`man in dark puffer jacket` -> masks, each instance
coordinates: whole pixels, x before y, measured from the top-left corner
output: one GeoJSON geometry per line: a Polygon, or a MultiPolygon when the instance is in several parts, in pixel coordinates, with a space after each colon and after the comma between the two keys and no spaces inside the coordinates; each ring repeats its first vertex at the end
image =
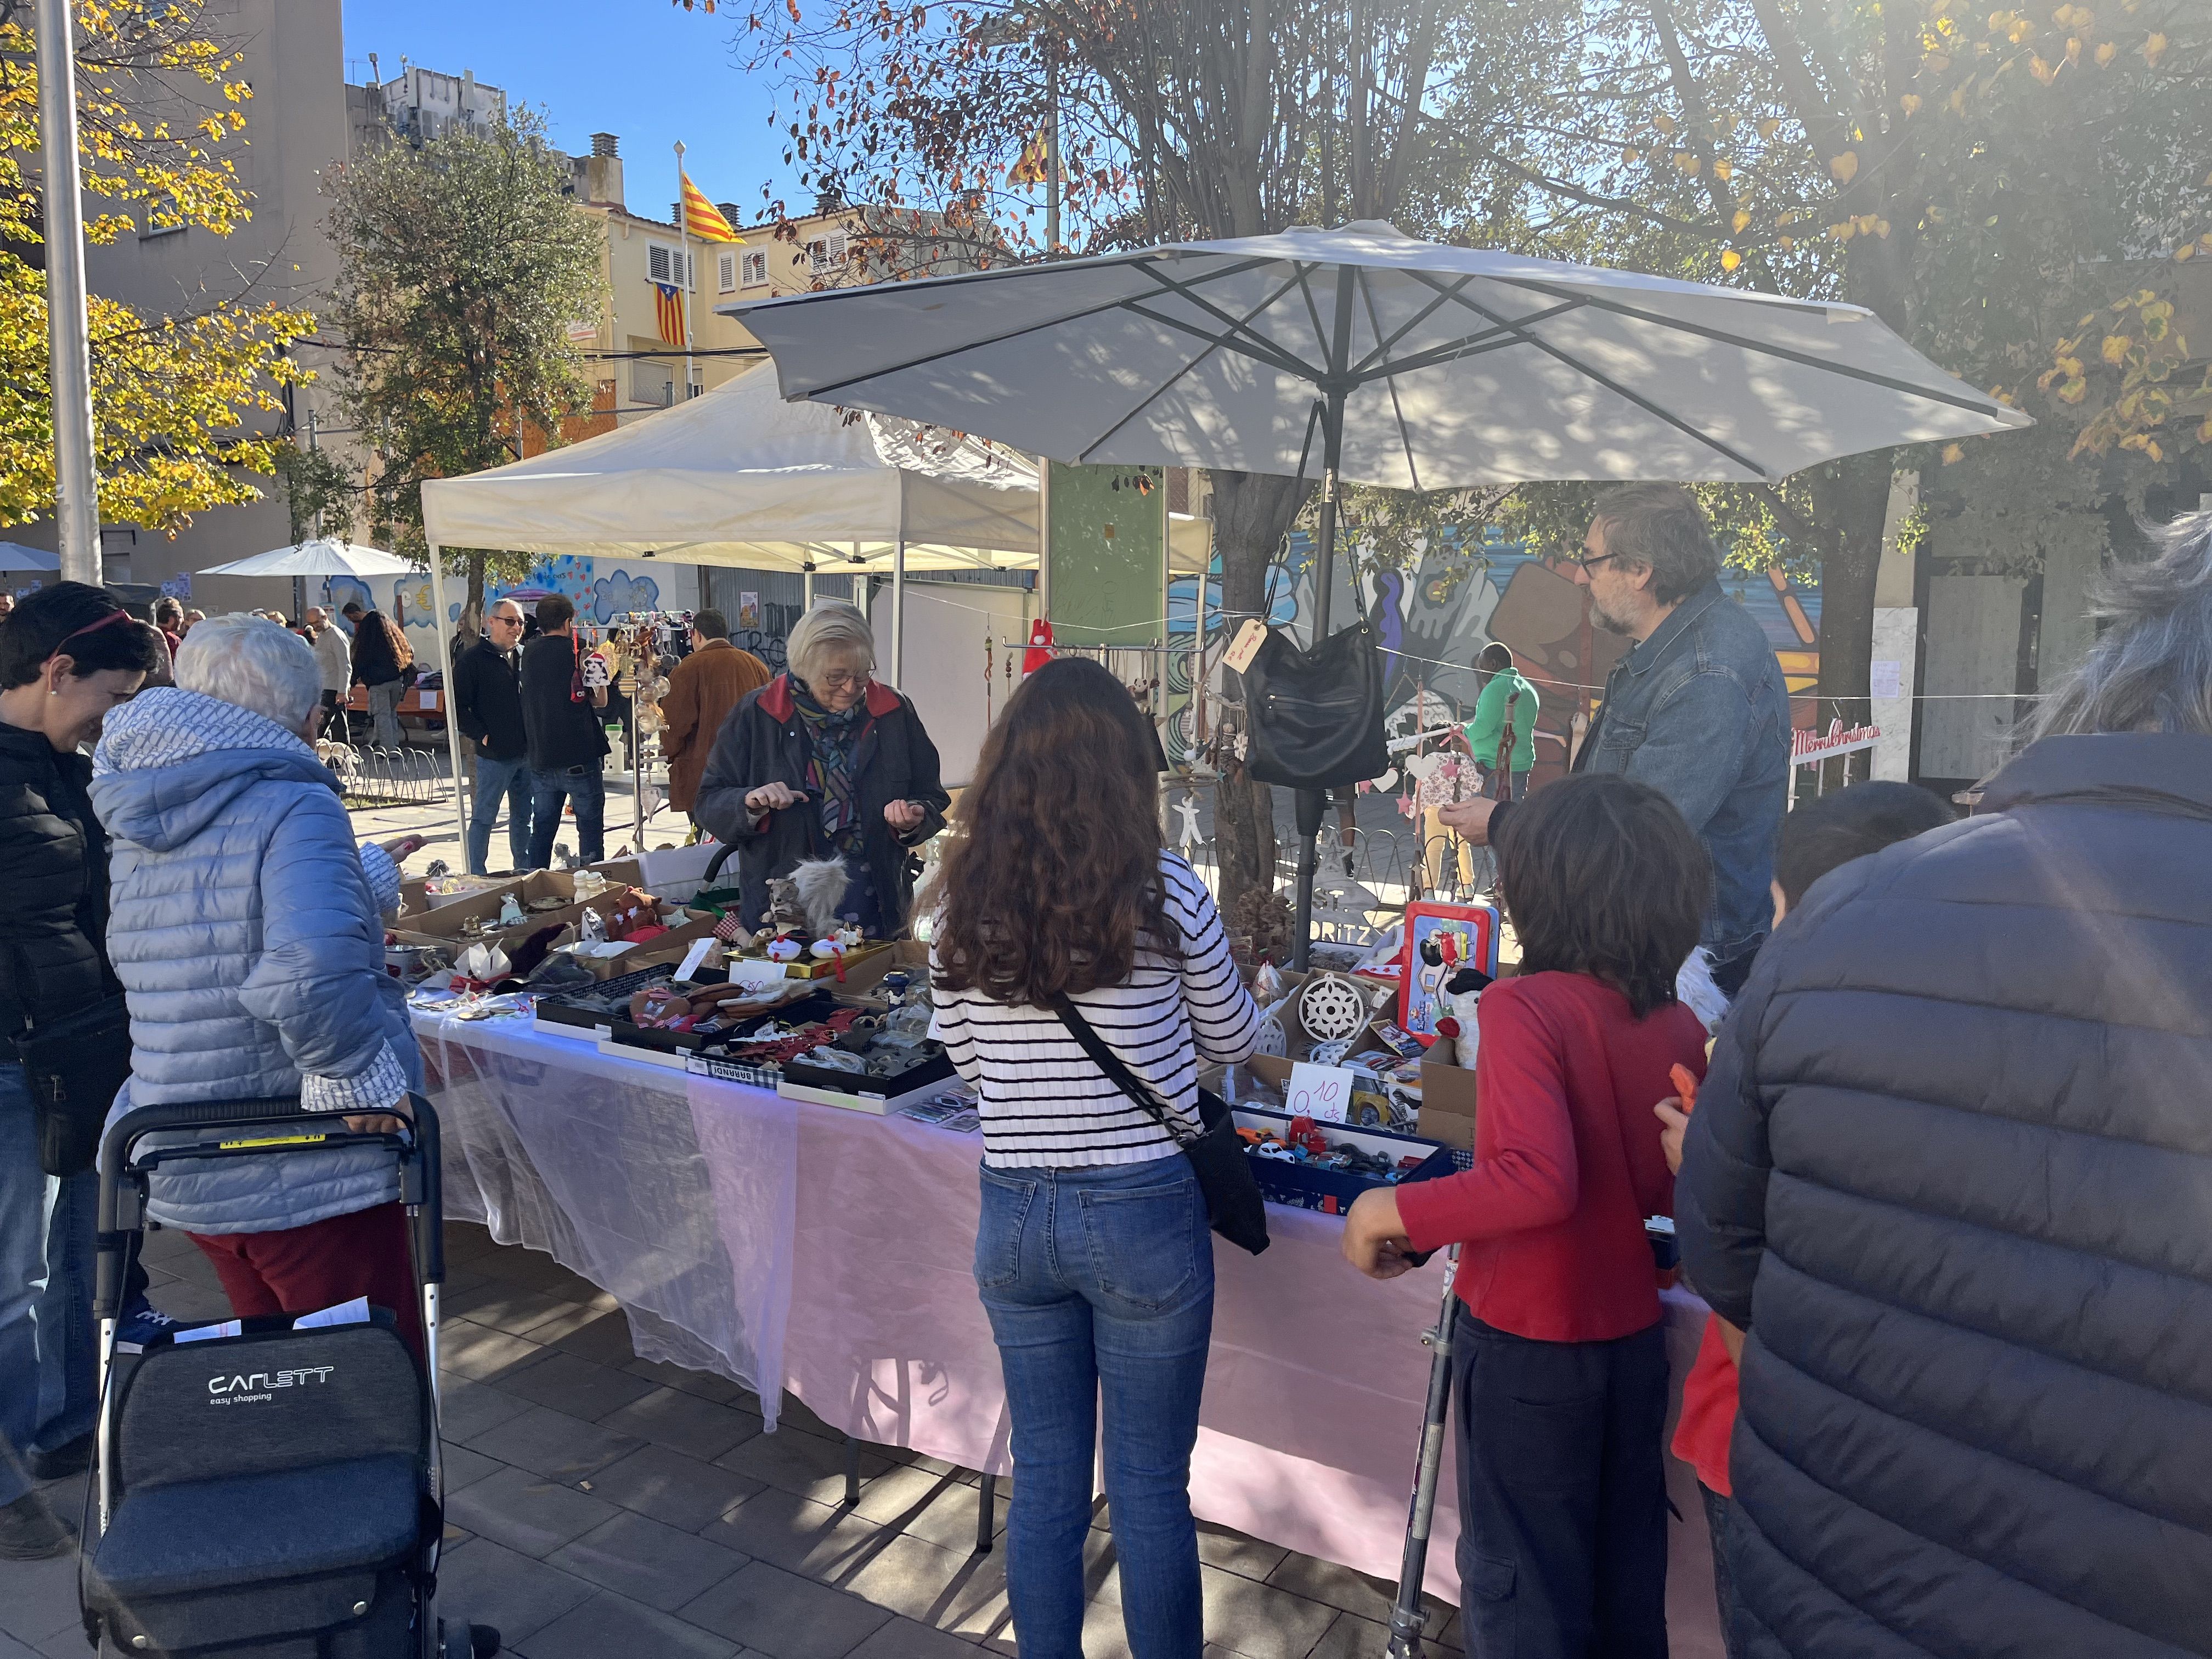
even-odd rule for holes
{"type": "Polygon", "coordinates": [[[1835,871],[1775,933],[1723,1032],[1690,1128],[1675,1208],[1686,1268],[1720,1316],[1748,1329],[1729,1473],[1744,1520],[1732,1542],[1741,1652],[1765,1659],[2042,1659],[2212,1654],[2212,514],[2174,525],[2157,561],[2120,568],[2099,607],[2113,625],[2040,715],[2038,740],[1985,787],[1980,815],[1835,871]]]}

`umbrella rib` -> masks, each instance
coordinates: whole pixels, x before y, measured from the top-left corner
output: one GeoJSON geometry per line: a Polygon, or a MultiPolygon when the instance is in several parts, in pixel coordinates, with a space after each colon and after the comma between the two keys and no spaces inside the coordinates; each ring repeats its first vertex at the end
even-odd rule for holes
{"type": "MultiPolygon", "coordinates": [[[[1370,370],[1364,366],[1356,373],[1360,380],[1411,373],[1502,346],[1524,343],[1516,331],[1577,308],[1572,302],[1553,307],[1520,319],[1516,325],[1492,327],[1423,349],[1411,356],[1370,370]]],[[[1437,302],[1439,306],[1453,296],[1443,295],[1437,302]]]]}
{"type": "MultiPolygon", "coordinates": [[[[1121,296],[1000,334],[957,345],[811,389],[803,395],[811,401],[821,401],[825,396],[866,382],[914,369],[959,354],[1009,342],[1031,333],[1078,321],[1110,310],[1128,308],[1134,300],[1147,296],[1121,296]]],[[[1279,262],[1272,258],[1243,260],[1206,276],[1208,281],[1221,280],[1279,262]]],[[[1164,280],[1141,264],[1137,267],[1157,283],[1164,280]]],[[[855,290],[835,290],[839,294],[849,294],[855,290]]]]}
{"type": "MultiPolygon", "coordinates": [[[[1572,369],[1752,472],[1760,481],[1771,481],[1772,477],[1765,468],[1680,417],[1576,358],[1567,351],[1494,314],[1462,294],[1451,296],[1455,302],[1492,321],[1512,328],[1520,337],[1572,369]]],[[[1407,274],[1434,289],[1441,287],[1428,274],[1413,270],[1407,274]]]]}
{"type": "Polygon", "coordinates": [[[1259,344],[1211,334],[1193,324],[1152,311],[1140,299],[1123,301],[1123,308],[1158,324],[1244,356],[1300,378],[1311,379],[1311,371],[1293,357],[1279,352],[1273,355],[1258,348],[1267,343],[1256,336],[1259,344]]]}
{"type": "Polygon", "coordinates": [[[1319,267],[1316,264],[1302,264],[1296,266],[1297,283],[1305,300],[1316,342],[1325,351],[1328,331],[1320,317],[1317,302],[1312,291],[1309,279],[1319,267]]]}
{"type": "MultiPolygon", "coordinates": [[[[906,361],[878,368],[810,390],[803,395],[809,400],[821,401],[825,396],[866,382],[912,370],[962,353],[1006,343],[1026,335],[1080,320],[1110,310],[1124,308],[1131,303],[1131,296],[1121,296],[1000,334],[946,348],[906,361]]],[[[851,289],[833,291],[847,294],[859,291],[851,289]]]]}
{"type": "Polygon", "coordinates": [[[1352,368],[1353,376],[1364,376],[1369,368],[1380,359],[1384,359],[1395,345],[1447,302],[1450,297],[1474,280],[1471,274],[1453,285],[1449,293],[1438,295],[1387,339],[1383,338],[1370,301],[1370,325],[1374,327],[1377,340],[1376,349],[1352,368]]]}
{"type": "MultiPolygon", "coordinates": [[[[1292,287],[1300,284],[1300,276],[1294,275],[1240,319],[1192,290],[1192,286],[1176,282],[1154,270],[1149,261],[1136,261],[1137,267],[1166,290],[1182,297],[1250,343],[1244,349],[1245,355],[1257,356],[1263,351],[1277,353],[1277,357],[1267,359],[1308,380],[1318,380],[1319,374],[1295,357],[1287,348],[1248,327],[1249,319],[1267,310],[1292,287]]],[[[1137,301],[1125,301],[1129,309],[1139,309],[1137,301]]],[[[1143,313],[1158,321],[1167,320],[1146,311],[1143,313]]]]}
{"type": "MultiPolygon", "coordinates": [[[[1794,349],[1729,333],[1703,325],[1656,315],[1620,302],[1585,295],[1579,296],[1584,304],[1658,327],[1686,332],[1721,343],[1771,356],[1903,393],[1984,414],[1990,413],[1992,403],[1978,394],[1963,396],[1848,365],[1829,362],[1794,349]]],[[[1524,287],[1559,298],[1575,297],[1571,291],[1538,282],[1503,276],[1493,279],[1504,284],[1524,287]]]]}
{"type": "MultiPolygon", "coordinates": [[[[1386,373],[1383,377],[1391,398],[1394,414],[1413,490],[1422,489],[1418,465],[1412,448],[1409,430],[1393,378],[1386,373]]],[[[1371,285],[1362,274],[1359,284],[1370,320],[1370,327],[1377,340],[1377,352],[1388,351],[1388,345],[1382,343],[1381,329],[1371,285]]],[[[1437,303],[1444,303],[1441,297],[1437,303]]]]}
{"type": "MultiPolygon", "coordinates": [[[[1215,338],[1174,374],[1143,398],[1097,439],[1078,450],[1076,459],[1082,461],[1190,373],[1227,342],[1215,338]]],[[[1233,326],[1241,330],[1250,317],[1273,304],[1284,290],[1280,289],[1255,305],[1243,321],[1227,318],[1233,326]]],[[[1137,302],[1129,301],[1124,303],[1134,310],[1137,302]]]]}

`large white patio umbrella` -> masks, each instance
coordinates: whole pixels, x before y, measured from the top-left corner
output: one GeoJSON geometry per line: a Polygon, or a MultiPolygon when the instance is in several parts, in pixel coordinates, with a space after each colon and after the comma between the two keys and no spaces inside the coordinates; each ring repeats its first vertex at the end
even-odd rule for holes
{"type": "Polygon", "coordinates": [[[28,573],[53,574],[60,569],[58,555],[8,541],[0,541],[0,574],[28,573]]]}
{"type": "Polygon", "coordinates": [[[334,538],[318,538],[198,571],[197,574],[249,577],[324,578],[344,575],[364,579],[418,573],[420,567],[404,558],[383,550],[334,538]]]}
{"type": "MultiPolygon", "coordinates": [[[[1951,377],[1863,308],[1419,241],[1378,221],[1333,231],[1297,228],[1271,236],[1167,245],[1116,255],[726,305],[772,353],[785,396],[937,422],[1069,461],[1172,465],[1325,477],[1317,568],[1316,640],[1328,633],[1338,480],[1420,490],[1535,481],[1660,479],[1769,483],[1848,453],[2023,428],[2030,419],[1951,377]]],[[[1298,947],[1303,965],[1313,854],[1312,835],[1302,833],[1298,947]]]]}

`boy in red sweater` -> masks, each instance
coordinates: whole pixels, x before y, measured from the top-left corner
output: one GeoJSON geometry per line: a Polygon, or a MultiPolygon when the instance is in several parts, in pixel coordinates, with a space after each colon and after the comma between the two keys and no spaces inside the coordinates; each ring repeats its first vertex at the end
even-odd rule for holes
{"type": "Polygon", "coordinates": [[[1480,1001],[1474,1169],[1454,1177],[1364,1194],[1348,1212],[1343,1248],[1354,1266],[1380,1279],[1408,1270],[1408,1254],[1463,1243],[1452,1358],[1462,1527],[1458,1555],[1468,1652],[1524,1659],[1665,1659],[1666,1506],[1662,1441],[1668,1387],[1661,1311],[1644,1218],[1672,1211],[1672,1182],[1649,1115],[1675,1065],[1703,1076],[1706,1033],[1674,997],[1675,971],[1697,943],[1711,884],[1705,852],[1676,810],[1657,792],[1617,775],[1580,774],[1531,796],[1498,848],[1500,891],[1522,945],[1521,975],[1487,988],[1480,1001]]]}
{"type": "MultiPolygon", "coordinates": [[[[1801,903],[1814,881],[1844,864],[1954,820],[1949,807],[1934,794],[1909,784],[1873,781],[1820,797],[1786,814],[1779,834],[1771,890],[1776,927],[1801,903]]],[[[1734,1631],[1734,1595],[1726,1547],[1735,1513],[1728,1467],[1729,1446],[1738,1407],[1738,1369],[1744,1333],[1715,1315],[1709,1315],[1699,1351],[1685,1383],[1672,1452],[1695,1468],[1712,1541],[1717,1593],[1723,1641],[1731,1659],[1740,1651],[1734,1631]]],[[[1662,1100],[1653,1109],[1662,1124],[1662,1146],[1670,1173],[1679,1172],[1693,1092],[1662,1100]]]]}

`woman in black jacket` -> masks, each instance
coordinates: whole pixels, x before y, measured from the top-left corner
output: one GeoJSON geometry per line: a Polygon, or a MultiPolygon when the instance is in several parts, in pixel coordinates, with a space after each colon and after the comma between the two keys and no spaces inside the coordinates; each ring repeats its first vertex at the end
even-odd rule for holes
{"type": "Polygon", "coordinates": [[[903,927],[918,864],[911,850],[943,830],[949,798],[940,784],[938,754],[908,700],[873,679],[874,641],[864,616],[852,605],[830,600],[816,605],[793,627],[787,646],[791,671],[750,695],[732,712],[714,741],[694,805],[696,822],[736,849],[740,866],[740,916],[748,927],[759,927],[767,907],[766,882],[806,860],[839,856],[846,865],[848,885],[838,913],[853,917],[870,937],[891,937],[903,927]]]}
{"type": "Polygon", "coordinates": [[[1689,1128],[1674,1211],[1686,1268],[1719,1316],[1747,1330],[1729,1472],[1740,1511],[1728,1539],[1741,1652],[1758,1659],[2129,1659],[2212,1652],[2212,513],[2175,524],[2154,562],[2117,567],[2096,612],[2109,623],[2078,671],[2043,703],[2033,743],[1984,787],[1978,816],[1850,864],[1818,880],[1767,945],[1720,1037],[1689,1128]]]}
{"type": "Polygon", "coordinates": [[[62,582],[23,599],[0,626],[0,1559],[37,1559],[67,1548],[69,1534],[25,1486],[24,1474],[50,1478],[82,1468],[94,1413],[91,1297],[97,1178],[88,1170],[55,1179],[44,1173],[33,1086],[16,1041],[121,991],[104,954],[107,907],[106,839],[87,799],[91,764],[78,750],[97,735],[106,713],[133,695],[167,653],[160,636],[94,586],[62,582]]]}

